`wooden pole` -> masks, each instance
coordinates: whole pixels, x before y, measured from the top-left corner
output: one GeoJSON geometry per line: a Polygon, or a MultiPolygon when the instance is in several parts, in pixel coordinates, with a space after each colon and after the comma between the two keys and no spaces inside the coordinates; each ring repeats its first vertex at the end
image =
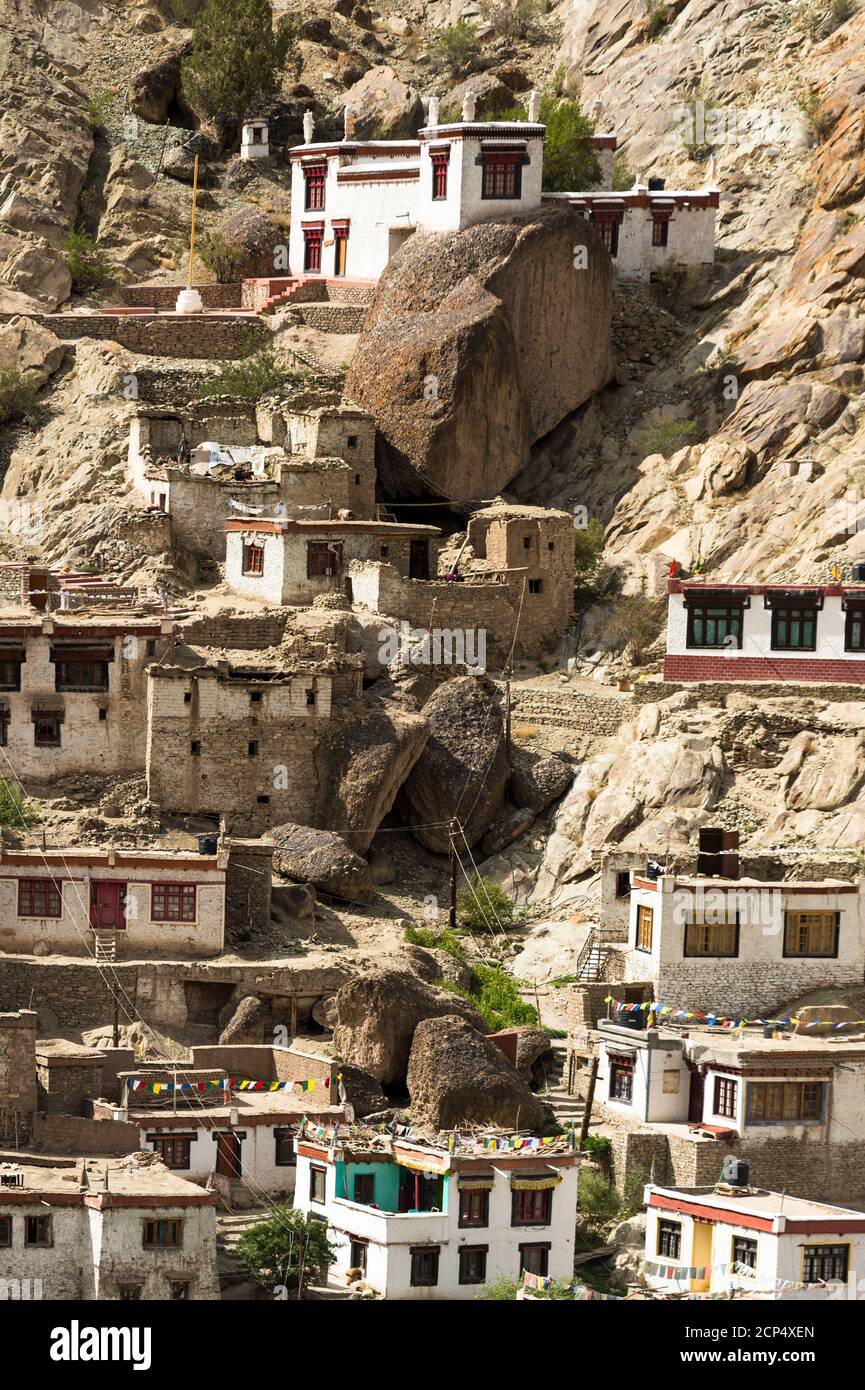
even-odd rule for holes
{"type": "Polygon", "coordinates": [[[578,1146],[578,1151],[583,1151],[584,1145],[588,1135],[599,1063],[599,1058],[596,1054],[592,1060],[589,1082],[578,1146]]]}
{"type": "Polygon", "coordinates": [[[113,1028],[113,1047],[119,1048],[119,1001],[115,994],[114,1001],[113,1028]]]}
{"type": "Polygon", "coordinates": [[[457,860],[455,837],[456,820],[451,820],[449,830],[450,868],[449,901],[449,928],[453,932],[456,928],[457,860]]]}
{"type": "Polygon", "coordinates": [[[503,673],[505,689],[505,731],[506,753],[506,763],[509,774],[511,767],[512,746],[511,735],[511,672],[509,667],[503,673]]]}
{"type": "Polygon", "coordinates": [[[193,265],[195,245],[196,227],[197,190],[198,180],[199,155],[196,154],[194,160],[192,209],[187,282],[187,287],[192,288],[193,265]]]}

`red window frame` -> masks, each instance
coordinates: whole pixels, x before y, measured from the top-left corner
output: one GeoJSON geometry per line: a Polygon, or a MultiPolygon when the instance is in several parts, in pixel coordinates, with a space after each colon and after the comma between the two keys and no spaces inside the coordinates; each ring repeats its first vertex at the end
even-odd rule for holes
{"type": "Polygon", "coordinates": [[[432,152],[430,156],[432,165],[432,200],[443,200],[447,198],[447,180],[449,157],[449,152],[432,152]]]}
{"type": "Polygon", "coordinates": [[[322,266],[322,251],[324,230],[323,226],[303,228],[304,244],[304,271],[308,273],[320,273],[322,266]]]}
{"type": "Polygon", "coordinates": [[[513,200],[521,197],[522,162],[523,153],[483,152],[482,200],[513,200]]]}
{"type": "Polygon", "coordinates": [[[343,561],[342,542],[326,542],[308,541],[307,546],[307,578],[335,577],[341,574],[343,561]]]}
{"type": "Polygon", "coordinates": [[[735,1118],[737,1107],[738,1081],[721,1077],[716,1077],[714,1091],[714,1114],[728,1118],[735,1118]]]}
{"type": "Polygon", "coordinates": [[[196,921],[197,891],[196,885],[171,883],[151,883],[151,922],[193,923],[196,921]]]}
{"type": "Polygon", "coordinates": [[[532,1225],[545,1226],[551,1223],[553,1188],[544,1189],[517,1189],[512,1194],[512,1226],[521,1226],[532,1225]]]}
{"type": "Polygon", "coordinates": [[[670,212],[666,210],[660,210],[652,209],[652,247],[668,247],[668,234],[670,218],[670,212]]]}
{"type": "Polygon", "coordinates": [[[154,1135],[147,1138],[155,1153],[159,1153],[166,1167],[177,1170],[187,1170],[191,1167],[190,1156],[191,1138],[171,1135],[154,1135]]]}
{"type": "Polygon", "coordinates": [[[593,209],[591,215],[591,220],[611,257],[615,258],[618,252],[619,228],[623,215],[619,210],[593,209]]]}
{"type": "Polygon", "coordinates": [[[458,1223],[460,1227],[487,1227],[489,1223],[489,1191],[485,1189],[465,1190],[459,1193],[459,1214],[458,1223]]]}
{"type": "Polygon", "coordinates": [[[322,163],[302,168],[305,184],[305,211],[322,211],[325,207],[325,195],[326,165],[322,163]]]}
{"type": "Polygon", "coordinates": [[[243,543],[242,550],[242,575],[262,575],[264,567],[264,546],[258,543],[243,543]]]}
{"type": "Polygon", "coordinates": [[[62,885],[51,878],[29,878],[18,880],[17,917],[59,919],[63,916],[62,895],[62,885]]]}

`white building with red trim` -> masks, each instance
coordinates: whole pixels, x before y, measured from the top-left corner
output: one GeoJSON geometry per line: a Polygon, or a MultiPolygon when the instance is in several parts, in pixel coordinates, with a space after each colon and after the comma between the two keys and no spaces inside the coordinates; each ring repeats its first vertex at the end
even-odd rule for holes
{"type": "Polygon", "coordinates": [[[737,1187],[719,1182],[715,1187],[669,1188],[649,1184],[644,1191],[647,1209],[644,1274],[650,1287],[663,1293],[718,1293],[734,1291],[765,1299],[824,1299],[834,1296],[862,1301],[865,1270],[865,1213],[748,1186],[737,1187]]]}
{"type": "Polygon", "coordinates": [[[688,581],[668,579],[667,647],[664,665],[665,681],[742,681],[865,682],[865,584],[786,585],[688,581]]]}
{"type": "Polygon", "coordinates": [[[719,193],[711,173],[707,187],[698,191],[666,191],[639,185],[624,193],[611,191],[616,136],[607,133],[588,138],[601,168],[601,189],[577,193],[542,194],[545,126],[538,121],[539,100],[533,92],[527,121],[474,121],[474,101],[467,97],[460,122],[438,123],[438,101],[431,99],[427,121],[415,140],[312,142],[312,121],[308,122],[308,142],[291,148],[292,190],[289,265],[293,278],[332,281],[344,289],[352,282],[368,287],[376,282],[393,254],[415,230],[454,231],[493,217],[529,213],[548,201],[565,199],[594,223],[624,278],[646,279],[670,260],[690,265],[712,263],[719,193]]]}

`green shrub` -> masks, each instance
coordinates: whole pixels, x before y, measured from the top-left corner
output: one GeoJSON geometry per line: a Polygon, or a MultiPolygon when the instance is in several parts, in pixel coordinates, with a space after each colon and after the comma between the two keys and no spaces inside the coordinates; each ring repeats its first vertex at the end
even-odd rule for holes
{"type": "Polygon", "coordinates": [[[81,229],[70,229],[63,242],[63,251],[64,259],[72,277],[73,288],[80,291],[85,291],[103,286],[111,280],[113,272],[107,256],[98,246],[95,240],[81,229]]]}
{"type": "Polygon", "coordinates": [[[274,348],[269,343],[258,351],[237,360],[219,363],[216,375],[205,378],[196,390],[198,398],[226,395],[255,400],[300,380],[300,375],[276,364],[274,348]]]}
{"type": "Polygon", "coordinates": [[[439,949],[444,951],[455,959],[460,960],[465,960],[465,951],[462,943],[455,933],[447,929],[442,929],[418,927],[410,924],[405,927],[403,935],[406,942],[431,949],[439,949]]]}
{"type": "Polygon", "coordinates": [[[697,422],[692,419],[674,419],[648,428],[637,435],[637,445],[645,456],[656,453],[660,453],[667,457],[686,444],[697,432],[697,422]]]}
{"type": "Polygon", "coordinates": [[[483,1289],[476,1297],[486,1301],[515,1301],[517,1292],[522,1282],[512,1277],[502,1274],[487,1282],[483,1289]]]}
{"type": "Polygon", "coordinates": [[[228,241],[220,231],[205,232],[197,243],[197,253],[202,263],[214,276],[217,282],[223,284],[233,283],[239,276],[240,267],[245,255],[244,248],[228,241]]]}
{"type": "Polygon", "coordinates": [[[608,641],[613,650],[621,652],[630,647],[631,659],[636,666],[641,664],[647,648],[651,646],[659,634],[663,617],[662,600],[650,598],[644,594],[620,595],[614,602],[607,626],[608,641]]]}
{"type": "Polygon", "coordinates": [[[19,829],[31,827],[40,821],[38,807],[26,798],[18,786],[0,776],[0,826],[19,829]]]}
{"type": "Polygon", "coordinates": [[[252,106],[278,97],[283,73],[294,50],[297,21],[286,15],[274,26],[271,0],[208,0],[194,21],[191,53],[182,62],[181,86],[190,104],[211,118],[221,115],[233,118],[237,125],[235,147],[239,146],[242,121],[252,106]]]}
{"type": "Polygon", "coordinates": [[[306,1284],[325,1276],[336,1255],[336,1246],[329,1240],[325,1224],[289,1206],[274,1206],[270,1217],[245,1231],[237,1243],[237,1254],[252,1275],[266,1286],[298,1287],[299,1283],[306,1284]]]}
{"type": "Polygon", "coordinates": [[[466,882],[469,884],[457,894],[457,921],[473,931],[499,924],[504,926],[513,920],[514,906],[512,900],[503,888],[490,878],[476,874],[466,882]]]}
{"type": "Polygon", "coordinates": [[[647,23],[646,29],[649,40],[654,41],[672,21],[675,17],[675,13],[672,7],[667,5],[661,0],[645,0],[647,23]]]}
{"type": "Polygon", "coordinates": [[[91,96],[87,103],[86,113],[88,123],[92,130],[101,130],[105,128],[114,98],[114,93],[110,91],[104,91],[91,96]]]}
{"type": "Polygon", "coordinates": [[[431,55],[453,76],[460,75],[471,60],[479,53],[480,49],[477,26],[461,17],[455,24],[445,26],[436,33],[429,45],[431,55]]]}
{"type": "Polygon", "coordinates": [[[825,115],[820,114],[822,99],[816,88],[810,83],[796,93],[796,103],[804,119],[809,132],[818,143],[824,140],[829,132],[830,124],[825,115]]]}
{"type": "Polygon", "coordinates": [[[492,26],[497,35],[525,40],[542,36],[540,22],[544,13],[544,8],[540,0],[481,0],[480,11],[482,18],[492,26]]]}
{"type": "Polygon", "coordinates": [[[482,1018],[486,1032],[496,1032],[506,1028],[532,1025],[538,1022],[537,1010],[521,998],[517,982],[500,967],[479,964],[471,967],[470,986],[466,989],[444,981],[442,986],[466,999],[475,1007],[482,1018]]]}
{"type": "MultiPolygon", "coordinates": [[[[540,120],[546,127],[544,143],[543,191],[582,191],[599,182],[601,175],[600,165],[593,149],[581,143],[594,133],[594,123],[582,110],[579,99],[564,100],[548,95],[542,97],[540,105],[540,120]]],[[[514,107],[502,113],[497,119],[504,121],[524,121],[527,117],[525,107],[514,107]]]]}
{"type": "Polygon", "coordinates": [[[578,1207],[592,1225],[605,1225],[619,1218],[622,1205],[621,1199],[615,1189],[605,1177],[589,1168],[582,1167],[579,1174],[578,1207]]]}
{"type": "Polygon", "coordinates": [[[38,380],[30,373],[22,372],[16,365],[5,369],[0,369],[0,425],[11,420],[30,416],[34,410],[39,388],[38,380]]]}
{"type": "Polygon", "coordinates": [[[603,552],[605,534],[603,525],[597,517],[591,517],[586,527],[582,528],[576,527],[574,532],[575,538],[575,584],[582,585],[588,583],[595,574],[603,552]]]}

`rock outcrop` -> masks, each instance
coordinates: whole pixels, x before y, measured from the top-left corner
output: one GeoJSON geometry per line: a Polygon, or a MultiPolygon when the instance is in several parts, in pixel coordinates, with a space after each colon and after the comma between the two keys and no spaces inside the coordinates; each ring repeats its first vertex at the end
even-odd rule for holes
{"type": "Polygon", "coordinates": [[[425,1020],[417,1025],[408,1063],[407,1081],[413,1123],[435,1130],[454,1128],[464,1124],[487,1124],[529,1131],[543,1126],[546,1116],[545,1107],[496,1045],[461,1017],[451,1014],[425,1020]]]}
{"type": "Polygon", "coordinates": [[[256,995],[245,995],[234,1006],[229,1005],[230,1015],[223,1024],[219,1039],[220,1045],[235,1044],[263,1044],[270,1017],[270,1008],[256,995]]]}
{"type": "Polygon", "coordinates": [[[512,751],[512,761],[509,785],[509,796],[516,806],[527,808],[538,814],[565,794],[573,783],[574,773],[571,766],[555,756],[540,756],[528,750],[515,747],[512,751]]]}
{"type": "Polygon", "coordinates": [[[386,1085],[403,1084],[416,1029],[425,1020],[456,1014],[470,1031],[483,1027],[480,1017],[472,1006],[451,993],[428,984],[408,972],[389,970],[349,981],[336,994],[336,1024],[333,1041],[338,1053],[386,1085]]]}
{"type": "Polygon", "coordinates": [[[428,741],[400,791],[396,804],[399,812],[412,827],[416,838],[428,849],[442,854],[449,850],[448,824],[453,816],[459,819],[470,847],[479,841],[502,808],[507,777],[507,763],[502,718],[493,684],[484,677],[465,676],[447,682],[434,691],[422,708],[430,731],[428,741]]]}
{"type": "Polygon", "coordinates": [[[40,384],[44,384],[60,365],[66,352],[66,346],[49,330],[37,321],[23,316],[16,316],[0,327],[0,371],[16,367],[21,371],[27,373],[40,384]]]}
{"type": "Polygon", "coordinates": [[[346,91],[342,100],[349,109],[354,119],[356,136],[360,138],[385,140],[403,137],[416,138],[416,132],[423,122],[423,106],[419,94],[400,80],[393,68],[386,66],[377,66],[370,69],[346,91]]]}
{"type": "Polygon", "coordinates": [[[362,855],[369,848],[378,825],[391,809],[400,787],[421,755],[428,738],[429,727],[425,717],[382,702],[365,708],[355,721],[339,725],[326,732],[332,791],[328,800],[330,822],[339,828],[347,843],[362,855]]]}
{"type": "Polygon", "coordinates": [[[273,828],[271,835],[276,847],[273,865],[287,877],[301,883],[312,883],[320,891],[351,902],[366,903],[372,899],[374,891],[369,865],[338,835],[329,831],[288,823],[273,828]]]}
{"type": "Polygon", "coordinates": [[[374,415],[383,440],[379,468],[385,486],[431,490],[458,500],[491,497],[504,489],[527,462],[529,447],[608,382],[612,374],[610,330],[613,276],[611,263],[591,226],[569,207],[546,207],[526,217],[486,221],[458,232],[415,234],[386,268],[366,317],[347,382],[347,394],[374,415]],[[574,253],[585,246],[586,268],[574,253]]]}

